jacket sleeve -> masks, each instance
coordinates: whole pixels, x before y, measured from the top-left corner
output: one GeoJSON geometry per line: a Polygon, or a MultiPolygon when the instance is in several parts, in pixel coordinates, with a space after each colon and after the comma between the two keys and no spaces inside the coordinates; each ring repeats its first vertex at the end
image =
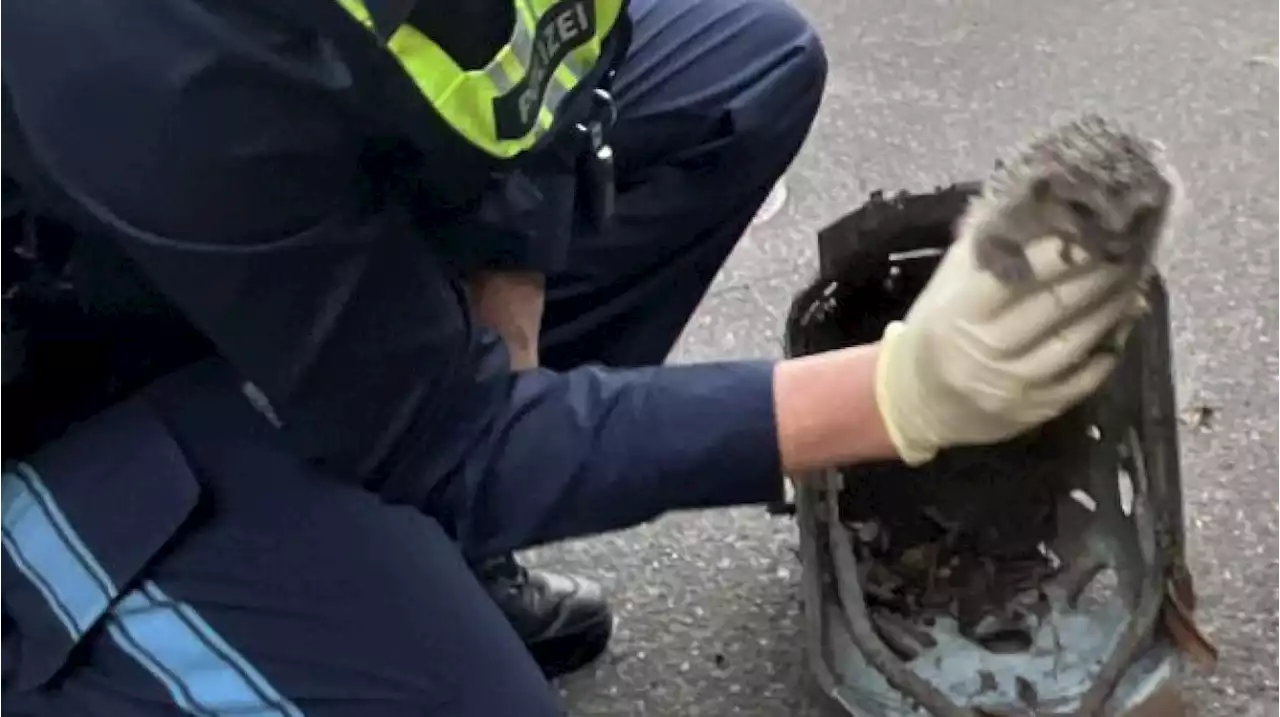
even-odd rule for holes
{"type": "Polygon", "coordinates": [[[80,32],[74,24],[24,22],[23,38],[5,34],[5,80],[12,90],[15,114],[36,158],[61,191],[116,238],[143,273],[214,345],[225,360],[266,394],[300,456],[385,496],[443,516],[473,553],[484,554],[549,540],[628,526],[672,509],[768,501],[780,490],[769,364],[731,364],[643,370],[510,373],[500,340],[473,325],[458,268],[394,193],[379,192],[362,172],[363,134],[311,79],[343,76],[334,55],[307,46],[240,36],[236,54],[226,52],[226,27],[182,23],[164,45],[122,43],[111,33],[80,32]],[[47,42],[78,42],[76,53],[49,53],[47,42]],[[306,54],[280,55],[282,44],[306,54]]]}
{"type": "Polygon", "coordinates": [[[548,276],[564,267],[571,242],[575,213],[574,200],[577,180],[570,167],[544,165],[531,171],[522,169],[495,176],[477,206],[476,211],[440,229],[435,237],[459,266],[469,270],[481,269],[535,271],[548,276]]]}

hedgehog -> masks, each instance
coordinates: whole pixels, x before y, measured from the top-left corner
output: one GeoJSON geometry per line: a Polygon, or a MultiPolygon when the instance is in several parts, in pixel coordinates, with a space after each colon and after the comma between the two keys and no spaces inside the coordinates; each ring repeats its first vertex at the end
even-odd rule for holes
{"type": "Polygon", "coordinates": [[[1164,160],[1163,147],[1097,115],[1086,115],[1029,141],[1000,161],[984,182],[981,193],[971,201],[957,227],[959,238],[972,241],[978,266],[1005,284],[1019,284],[1035,279],[1024,246],[1036,239],[1050,235],[1061,239],[1063,261],[1077,262],[1077,249],[1093,260],[1148,266],[1167,228],[1182,191],[1176,173],[1164,160]]]}

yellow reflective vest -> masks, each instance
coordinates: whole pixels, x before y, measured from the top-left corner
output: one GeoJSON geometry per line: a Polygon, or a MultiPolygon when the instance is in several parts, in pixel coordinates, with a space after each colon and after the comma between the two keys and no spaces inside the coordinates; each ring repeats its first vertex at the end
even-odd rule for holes
{"type": "MultiPolygon", "coordinates": [[[[464,71],[434,40],[406,22],[392,30],[385,44],[438,115],[469,143],[497,159],[510,159],[533,147],[553,125],[565,99],[600,60],[604,40],[625,9],[625,0],[512,0],[515,20],[510,38],[484,68],[464,71]]],[[[362,0],[337,0],[353,17],[372,30],[374,24],[362,0]]]]}

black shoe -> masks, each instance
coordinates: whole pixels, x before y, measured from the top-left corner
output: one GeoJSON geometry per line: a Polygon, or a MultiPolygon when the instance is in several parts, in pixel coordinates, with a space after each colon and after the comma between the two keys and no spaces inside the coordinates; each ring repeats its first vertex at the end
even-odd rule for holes
{"type": "Polygon", "coordinates": [[[612,633],[613,617],[598,583],[578,577],[525,569],[509,556],[486,561],[476,568],[476,573],[502,611],[507,617],[547,677],[552,678],[580,669],[605,651],[612,633]]]}

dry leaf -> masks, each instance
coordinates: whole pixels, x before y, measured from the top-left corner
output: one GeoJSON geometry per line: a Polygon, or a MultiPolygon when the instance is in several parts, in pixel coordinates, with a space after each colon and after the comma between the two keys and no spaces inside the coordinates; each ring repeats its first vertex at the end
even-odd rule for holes
{"type": "Polygon", "coordinates": [[[1219,650],[1198,627],[1192,614],[1179,599],[1176,588],[1172,582],[1167,582],[1166,587],[1166,595],[1162,611],[1164,624],[1175,644],[1185,653],[1207,669],[1212,669],[1217,663],[1219,656],[1219,650]]]}
{"type": "Polygon", "coordinates": [[[1184,411],[1181,417],[1184,424],[1196,430],[1208,430],[1212,428],[1212,423],[1216,416],[1216,409],[1207,405],[1197,404],[1189,407],[1184,411]]]}
{"type": "Polygon", "coordinates": [[[1197,596],[1195,592],[1191,574],[1184,569],[1174,570],[1168,581],[1167,588],[1177,599],[1186,612],[1194,613],[1197,603],[1197,596]]]}
{"type": "Polygon", "coordinates": [[[873,520],[872,521],[851,523],[851,526],[860,541],[867,543],[874,541],[880,533],[880,527],[878,523],[873,520]]]}
{"type": "Polygon", "coordinates": [[[979,690],[979,694],[997,691],[999,687],[998,682],[993,673],[987,670],[979,670],[978,675],[980,681],[979,690]]]}
{"type": "Polygon", "coordinates": [[[932,571],[936,568],[939,545],[929,543],[916,546],[904,550],[899,560],[899,564],[905,569],[912,572],[919,572],[932,571]]]}
{"type": "Polygon", "coordinates": [[[1037,709],[1039,702],[1038,693],[1033,684],[1023,676],[1019,676],[1014,679],[1019,700],[1033,710],[1037,709]]]}
{"type": "MultiPolygon", "coordinates": [[[[875,610],[868,614],[874,630],[889,649],[898,657],[905,662],[909,662],[919,657],[924,648],[933,645],[923,645],[916,639],[917,635],[912,631],[906,629],[900,621],[894,620],[892,614],[881,610],[875,610]]],[[[934,643],[932,638],[928,638],[930,643],[934,643]]]]}

